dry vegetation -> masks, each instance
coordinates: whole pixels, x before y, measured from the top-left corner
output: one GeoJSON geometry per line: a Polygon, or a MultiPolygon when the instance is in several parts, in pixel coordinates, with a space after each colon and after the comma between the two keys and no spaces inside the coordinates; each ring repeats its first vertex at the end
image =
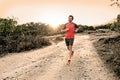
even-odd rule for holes
{"type": "MultiPolygon", "coordinates": [[[[99,33],[94,33],[97,34],[97,36],[95,36],[99,39],[95,42],[95,46],[98,52],[98,53],[103,61],[104,61],[108,68],[116,73],[116,74],[120,79],[120,15],[118,15],[117,20],[118,21],[110,24],[109,25],[111,26],[107,26],[109,31],[108,30],[109,33],[102,31],[104,32],[100,32],[98,36],[98,34],[99,33]],[[115,34],[113,35],[112,33],[114,32],[115,34]],[[105,34],[104,36],[102,35],[105,34]]],[[[102,29],[105,27],[105,28],[104,30],[108,29],[106,27],[102,25],[103,26],[99,26],[99,29],[103,28],[102,29]]]]}

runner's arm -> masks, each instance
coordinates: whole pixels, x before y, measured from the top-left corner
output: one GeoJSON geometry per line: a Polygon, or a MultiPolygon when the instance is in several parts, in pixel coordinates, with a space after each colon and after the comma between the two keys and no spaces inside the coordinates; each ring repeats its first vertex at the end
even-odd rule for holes
{"type": "Polygon", "coordinates": [[[69,30],[69,28],[68,28],[61,30],[61,32],[65,32],[69,30]]]}
{"type": "Polygon", "coordinates": [[[78,32],[80,28],[81,27],[79,27],[75,29],[75,32],[78,32]]]}
{"type": "Polygon", "coordinates": [[[75,26],[75,32],[78,32],[80,28],[76,23],[75,26]]]}

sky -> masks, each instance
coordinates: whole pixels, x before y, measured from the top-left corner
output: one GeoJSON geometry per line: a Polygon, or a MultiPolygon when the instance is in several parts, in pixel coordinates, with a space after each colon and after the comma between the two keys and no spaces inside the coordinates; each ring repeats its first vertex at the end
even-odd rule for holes
{"type": "Polygon", "coordinates": [[[69,15],[73,15],[74,17],[74,22],[78,24],[87,25],[99,25],[107,22],[113,19],[115,19],[120,12],[120,8],[116,7],[117,6],[112,6],[111,8],[110,4],[113,3],[109,0],[0,0],[0,17],[5,18],[9,17],[13,17],[17,18],[18,23],[20,24],[28,22],[40,22],[47,23],[53,26],[58,26],[56,25],[67,23],[68,21],[68,17],[69,15]]]}

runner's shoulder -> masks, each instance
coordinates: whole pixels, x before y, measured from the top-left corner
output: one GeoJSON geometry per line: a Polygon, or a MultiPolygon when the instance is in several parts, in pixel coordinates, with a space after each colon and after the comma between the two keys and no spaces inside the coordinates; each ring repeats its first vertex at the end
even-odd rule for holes
{"type": "MultiPolygon", "coordinates": [[[[78,25],[76,23],[72,22],[74,24],[75,28],[78,28],[78,25]]],[[[66,22],[64,26],[67,26],[65,25],[69,24],[69,21],[67,24],[66,22]]]]}
{"type": "Polygon", "coordinates": [[[70,23],[67,23],[69,22],[65,23],[65,26],[70,23]]]}
{"type": "Polygon", "coordinates": [[[65,29],[67,24],[69,23],[65,23],[63,29],[65,29]]]}
{"type": "Polygon", "coordinates": [[[75,28],[78,28],[78,25],[76,23],[72,23],[75,25],[75,28]]]}

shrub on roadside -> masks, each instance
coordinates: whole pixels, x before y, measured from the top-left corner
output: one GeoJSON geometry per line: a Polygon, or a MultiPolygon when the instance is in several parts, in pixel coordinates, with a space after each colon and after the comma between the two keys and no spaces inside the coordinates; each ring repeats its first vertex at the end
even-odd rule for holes
{"type": "Polygon", "coordinates": [[[34,23],[32,22],[24,24],[18,25],[16,20],[8,18],[9,19],[0,18],[0,55],[2,56],[7,54],[8,53],[18,52],[25,51],[33,49],[40,48],[44,46],[47,46],[51,44],[49,41],[49,40],[42,38],[45,36],[52,35],[52,34],[54,31],[50,26],[43,23],[34,23]]]}

